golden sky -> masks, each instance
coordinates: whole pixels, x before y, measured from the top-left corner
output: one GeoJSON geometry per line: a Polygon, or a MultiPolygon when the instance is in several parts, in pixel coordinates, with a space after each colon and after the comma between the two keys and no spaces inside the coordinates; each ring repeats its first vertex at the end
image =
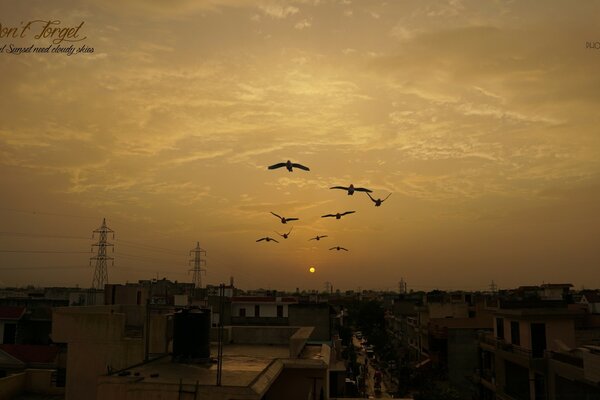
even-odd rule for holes
{"type": "Polygon", "coordinates": [[[197,242],[208,251],[205,282],[218,283],[232,277],[243,288],[323,289],[326,281],[341,289],[396,289],[401,277],[411,289],[485,289],[493,279],[502,288],[549,282],[600,287],[600,48],[600,1],[496,1],[462,0],[362,1],[222,0],[200,1],[38,1],[4,0],[0,5],[2,29],[33,20],[59,20],[64,28],[84,24],[78,33],[93,54],[7,54],[9,46],[50,46],[50,38],[34,39],[39,22],[22,38],[0,37],[1,94],[0,99],[0,250],[28,252],[0,252],[0,285],[91,285],[94,269],[88,266],[91,233],[105,218],[115,233],[115,266],[108,269],[111,283],[157,277],[190,282],[188,252],[197,242]],[[379,208],[362,193],[350,196],[328,187],[353,184],[373,189],[375,198],[394,194],[379,208]],[[309,166],[312,171],[267,170],[266,166],[289,159],[309,166]],[[254,242],[259,238],[285,232],[294,225],[290,238],[276,243],[254,242]],[[318,218],[325,213],[356,210],[339,221],[318,218]],[[269,212],[301,219],[284,226],[269,212]],[[307,240],[317,234],[330,236],[318,242],[307,240]],[[327,250],[340,244],[350,252],[327,250]],[[32,253],[52,250],[66,253],[32,253]]]}

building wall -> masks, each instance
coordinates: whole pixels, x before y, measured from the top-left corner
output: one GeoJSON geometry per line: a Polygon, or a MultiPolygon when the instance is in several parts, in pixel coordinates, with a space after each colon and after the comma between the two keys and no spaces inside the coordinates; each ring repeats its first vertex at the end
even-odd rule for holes
{"type": "Polygon", "coordinates": [[[0,400],[9,400],[14,398],[25,390],[26,380],[26,372],[12,375],[0,379],[0,400]]]}
{"type": "Polygon", "coordinates": [[[464,398],[471,398],[471,395],[475,390],[471,377],[479,365],[478,340],[478,335],[476,330],[472,329],[448,329],[448,343],[447,347],[448,355],[448,374],[451,385],[460,391],[464,398]]]}
{"type": "Polygon", "coordinates": [[[306,304],[294,304],[289,306],[289,326],[311,326],[315,328],[310,338],[312,340],[323,341],[327,341],[331,340],[331,327],[332,321],[330,317],[330,309],[328,303],[310,303],[306,304]]]}
{"type": "Polygon", "coordinates": [[[280,399],[293,400],[320,399],[320,394],[322,389],[324,398],[328,397],[326,382],[327,378],[327,370],[322,370],[297,368],[285,368],[262,399],[265,400],[282,400],[280,399]],[[316,395],[312,394],[316,392],[316,395]]]}
{"type": "Polygon", "coordinates": [[[236,317],[240,316],[240,309],[245,307],[246,311],[246,317],[277,317],[277,307],[278,305],[283,307],[283,318],[288,317],[288,304],[280,303],[232,303],[232,316],[236,317]],[[255,308],[256,304],[260,306],[260,314],[258,315],[255,314],[255,308]]]}
{"type": "Polygon", "coordinates": [[[430,319],[439,318],[468,318],[468,303],[427,303],[428,312],[428,316],[430,319]]]}
{"type": "Polygon", "coordinates": [[[95,307],[78,307],[58,308],[53,311],[53,340],[58,343],[68,343],[67,359],[66,400],[95,399],[96,391],[96,381],[99,376],[107,373],[108,369],[118,370],[142,361],[144,357],[144,342],[142,338],[125,338],[125,327],[144,319],[146,307],[132,306],[126,310],[119,306],[97,306],[95,307]]]}

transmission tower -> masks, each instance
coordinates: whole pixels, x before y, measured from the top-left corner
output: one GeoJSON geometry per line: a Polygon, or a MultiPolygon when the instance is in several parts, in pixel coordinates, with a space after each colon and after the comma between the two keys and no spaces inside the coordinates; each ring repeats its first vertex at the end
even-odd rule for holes
{"type": "Polygon", "coordinates": [[[407,283],[408,282],[404,281],[403,277],[402,277],[399,283],[399,293],[402,294],[406,294],[407,292],[407,283]]]}
{"type": "Polygon", "coordinates": [[[197,243],[197,247],[190,251],[190,255],[194,254],[194,259],[189,262],[193,262],[194,267],[190,271],[194,271],[193,277],[193,281],[195,289],[202,288],[201,272],[206,272],[206,270],[201,268],[203,264],[206,265],[206,261],[201,258],[202,254],[206,255],[206,251],[200,248],[198,241],[197,243]]]}
{"type": "Polygon", "coordinates": [[[492,280],[489,286],[489,288],[492,293],[496,293],[497,289],[497,286],[493,280],[492,280]]]}
{"type": "Polygon", "coordinates": [[[111,233],[114,240],[114,231],[107,227],[105,218],[103,218],[102,226],[93,231],[92,239],[98,233],[98,242],[93,244],[92,245],[92,252],[94,246],[97,247],[97,252],[96,256],[90,258],[90,267],[93,259],[96,261],[94,274],[92,288],[97,289],[104,289],[104,285],[108,283],[108,278],[107,261],[111,260],[114,266],[114,258],[107,255],[107,247],[112,247],[114,253],[114,245],[107,241],[108,234],[111,233]]]}

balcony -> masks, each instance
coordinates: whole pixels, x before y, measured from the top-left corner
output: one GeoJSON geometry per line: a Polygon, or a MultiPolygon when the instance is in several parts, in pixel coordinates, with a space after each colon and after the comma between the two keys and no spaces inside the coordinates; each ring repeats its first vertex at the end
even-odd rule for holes
{"type": "Polygon", "coordinates": [[[528,358],[532,358],[532,350],[524,348],[520,346],[508,343],[502,339],[497,338],[488,334],[481,334],[480,337],[480,343],[484,343],[489,345],[493,347],[498,350],[500,350],[522,356],[528,358]]]}

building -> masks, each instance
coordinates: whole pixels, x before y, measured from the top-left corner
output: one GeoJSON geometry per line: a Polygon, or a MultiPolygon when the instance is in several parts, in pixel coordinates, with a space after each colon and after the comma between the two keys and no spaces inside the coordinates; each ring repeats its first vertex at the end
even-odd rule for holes
{"type": "Polygon", "coordinates": [[[501,300],[493,316],[494,332],[480,335],[480,366],[478,375],[481,399],[533,399],[597,398],[599,380],[594,381],[587,378],[594,376],[592,372],[599,366],[594,347],[585,346],[588,342],[600,341],[600,321],[589,315],[586,307],[568,303],[566,296],[561,301],[555,296],[549,296],[542,291],[537,299],[533,297],[522,297],[517,300],[501,300]],[[590,386],[581,390],[585,397],[569,397],[565,394],[574,386],[579,384],[590,386]],[[588,350],[577,350],[583,347],[588,350]]]}

